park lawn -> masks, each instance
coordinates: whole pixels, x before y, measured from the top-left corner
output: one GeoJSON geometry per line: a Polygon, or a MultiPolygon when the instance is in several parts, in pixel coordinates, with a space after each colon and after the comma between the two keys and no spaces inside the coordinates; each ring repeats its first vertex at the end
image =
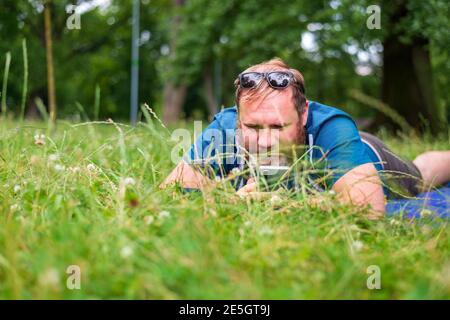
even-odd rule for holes
{"type": "MultiPolygon", "coordinates": [[[[324,194],[318,203],[300,194],[256,201],[237,198],[229,187],[220,185],[214,190],[184,194],[175,187],[160,191],[158,185],[171,169],[170,152],[175,143],[170,141],[168,131],[157,123],[135,127],[110,123],[75,124],[59,121],[55,131],[49,132],[44,122],[17,122],[1,119],[0,130],[0,298],[39,299],[294,299],[450,299],[450,235],[447,221],[408,220],[397,217],[372,222],[364,218],[365,210],[337,205],[332,194],[324,194]],[[368,266],[379,266],[381,274],[381,289],[367,289],[368,266]],[[80,289],[69,289],[67,285],[69,266],[78,266],[81,273],[80,289]]],[[[389,146],[408,159],[427,149],[450,149],[450,136],[436,136],[394,138],[382,133],[389,146]]]]}

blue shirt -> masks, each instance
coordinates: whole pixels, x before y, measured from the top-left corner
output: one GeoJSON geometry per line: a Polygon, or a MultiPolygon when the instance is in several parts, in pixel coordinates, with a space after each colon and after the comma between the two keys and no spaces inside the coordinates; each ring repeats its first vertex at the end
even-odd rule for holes
{"type": "MultiPolygon", "coordinates": [[[[321,159],[323,174],[328,177],[325,181],[326,187],[331,187],[339,178],[352,169],[362,164],[373,163],[378,171],[383,170],[380,160],[370,146],[361,140],[356,124],[350,115],[341,110],[309,100],[309,111],[306,126],[306,142],[309,147],[308,157],[312,163],[317,163],[321,159]]],[[[212,174],[221,177],[228,175],[233,169],[242,166],[242,157],[239,153],[236,143],[237,110],[235,106],[223,110],[215,115],[214,119],[198,138],[185,156],[185,160],[189,163],[194,162],[211,168],[212,174]]],[[[320,174],[315,174],[314,178],[318,178],[320,174]]]]}

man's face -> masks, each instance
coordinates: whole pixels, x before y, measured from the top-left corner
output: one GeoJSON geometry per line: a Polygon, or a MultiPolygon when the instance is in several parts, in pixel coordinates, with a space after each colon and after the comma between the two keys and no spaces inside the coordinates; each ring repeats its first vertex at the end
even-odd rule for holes
{"type": "MultiPolygon", "coordinates": [[[[293,91],[291,86],[283,90],[270,90],[261,95],[247,96],[247,92],[242,92],[240,101],[238,125],[240,130],[239,135],[240,142],[251,155],[256,156],[260,165],[288,165],[292,162],[289,160],[292,156],[292,146],[303,146],[304,142],[304,130],[303,128],[306,123],[308,111],[306,106],[302,115],[299,115],[293,101],[292,97],[293,91]]],[[[296,152],[303,152],[297,148],[296,152]]]]}

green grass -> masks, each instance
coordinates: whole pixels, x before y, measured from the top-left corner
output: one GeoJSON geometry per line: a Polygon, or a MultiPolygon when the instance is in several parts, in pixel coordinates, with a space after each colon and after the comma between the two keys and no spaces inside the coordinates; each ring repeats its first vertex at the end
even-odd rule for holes
{"type": "MultiPolygon", "coordinates": [[[[416,221],[387,218],[381,221],[369,221],[364,218],[364,210],[338,205],[331,195],[323,196],[318,207],[302,196],[281,197],[281,202],[242,200],[222,187],[202,193],[183,194],[174,187],[161,191],[157,186],[171,169],[170,152],[174,142],[169,142],[167,132],[158,125],[140,125],[135,128],[104,123],[77,125],[59,121],[56,131],[49,134],[45,123],[17,122],[0,119],[0,298],[49,299],[106,298],[169,299],[179,298],[256,299],[356,299],[450,298],[450,236],[447,222],[416,221]],[[66,270],[71,265],[81,266],[81,290],[69,290],[66,286],[66,270]],[[381,270],[381,290],[369,290],[366,286],[369,265],[378,265],[381,270]],[[45,145],[36,145],[34,137],[38,132],[45,135],[45,145]]],[[[394,139],[384,134],[384,138],[393,149],[409,159],[427,149],[450,149],[450,137],[433,137],[394,139]]]]}

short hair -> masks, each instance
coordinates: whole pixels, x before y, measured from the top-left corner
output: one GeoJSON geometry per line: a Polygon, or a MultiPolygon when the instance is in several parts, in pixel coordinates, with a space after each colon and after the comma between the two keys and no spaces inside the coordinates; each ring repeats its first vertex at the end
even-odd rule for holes
{"type": "MultiPolygon", "coordinates": [[[[303,112],[306,100],[303,75],[296,69],[291,68],[281,59],[276,57],[272,59],[249,67],[243,72],[262,71],[260,72],[277,71],[288,71],[293,74],[295,81],[291,84],[293,91],[293,101],[295,106],[300,115],[303,112]]],[[[238,109],[243,90],[248,90],[249,98],[272,92],[272,90],[278,90],[280,89],[275,89],[269,86],[266,81],[262,81],[257,87],[250,89],[241,88],[239,78],[237,78],[234,83],[236,88],[235,97],[235,102],[238,109]]]]}

